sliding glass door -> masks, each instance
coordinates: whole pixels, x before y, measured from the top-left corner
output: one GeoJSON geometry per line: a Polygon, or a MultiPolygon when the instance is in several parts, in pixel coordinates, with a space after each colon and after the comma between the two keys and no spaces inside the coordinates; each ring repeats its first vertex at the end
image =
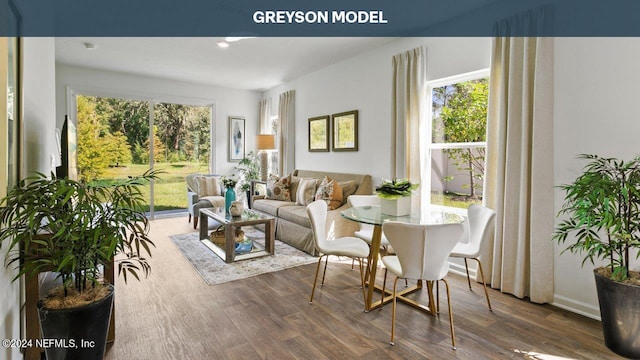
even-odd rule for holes
{"type": "Polygon", "coordinates": [[[105,97],[78,95],[76,101],[78,136],[78,179],[85,182],[108,184],[116,182],[131,176],[140,175],[150,168],[160,170],[159,179],[144,189],[147,200],[147,210],[151,215],[172,212],[183,212],[187,205],[185,175],[195,172],[209,173],[212,166],[211,127],[212,106],[198,106],[105,97]]]}

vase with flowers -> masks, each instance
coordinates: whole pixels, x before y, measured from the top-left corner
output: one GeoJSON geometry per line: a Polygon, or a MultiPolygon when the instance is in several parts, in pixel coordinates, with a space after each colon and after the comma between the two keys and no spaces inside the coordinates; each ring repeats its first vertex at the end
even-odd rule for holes
{"type": "Polygon", "coordinates": [[[224,196],[225,198],[225,214],[229,214],[231,204],[236,200],[235,187],[237,183],[237,180],[231,177],[222,177],[223,186],[226,188],[224,196]]]}

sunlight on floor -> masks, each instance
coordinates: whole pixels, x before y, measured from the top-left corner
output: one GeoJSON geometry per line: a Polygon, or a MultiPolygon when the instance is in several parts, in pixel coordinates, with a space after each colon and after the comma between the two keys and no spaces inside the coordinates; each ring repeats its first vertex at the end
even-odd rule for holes
{"type": "Polygon", "coordinates": [[[530,351],[524,351],[516,349],[512,350],[516,353],[525,355],[526,360],[527,359],[536,360],[574,360],[576,359],[572,358],[557,356],[546,354],[530,351]]]}

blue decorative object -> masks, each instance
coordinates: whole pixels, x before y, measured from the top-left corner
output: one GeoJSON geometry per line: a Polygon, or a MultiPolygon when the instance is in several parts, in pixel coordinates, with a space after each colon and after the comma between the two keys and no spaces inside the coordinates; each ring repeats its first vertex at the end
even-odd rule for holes
{"type": "Polygon", "coordinates": [[[229,209],[231,205],[232,202],[236,200],[236,194],[233,187],[228,187],[225,193],[225,214],[229,214],[229,209]]]}

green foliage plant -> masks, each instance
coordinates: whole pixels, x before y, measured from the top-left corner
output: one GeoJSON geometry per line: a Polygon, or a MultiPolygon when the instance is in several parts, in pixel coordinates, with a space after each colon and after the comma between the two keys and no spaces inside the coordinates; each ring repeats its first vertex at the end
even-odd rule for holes
{"type": "Polygon", "coordinates": [[[396,199],[402,197],[410,196],[414,190],[418,188],[419,184],[413,184],[407,179],[394,179],[392,180],[384,180],[375,190],[380,198],[391,199],[396,199]]]}
{"type": "Polygon", "coordinates": [[[235,168],[237,174],[239,178],[239,184],[240,190],[245,192],[250,190],[251,182],[253,180],[258,180],[260,177],[260,167],[258,155],[252,151],[247,154],[247,157],[243,158],[238,164],[235,168]]]}
{"type": "Polygon", "coordinates": [[[630,251],[640,249],[640,155],[629,161],[620,160],[613,158],[605,158],[594,155],[581,154],[578,158],[588,161],[580,175],[571,183],[559,187],[565,192],[564,203],[558,215],[564,217],[555,228],[553,237],[559,244],[563,244],[569,239],[569,235],[573,233],[572,242],[564,251],[583,254],[584,258],[582,264],[589,260],[593,265],[596,259],[604,260],[611,273],[611,280],[624,281],[630,277],[629,265],[630,251]]]}
{"type": "Polygon", "coordinates": [[[148,236],[149,224],[142,207],[145,201],[139,186],[157,178],[156,172],[150,170],[139,176],[130,178],[114,185],[90,185],[65,178],[48,177],[40,173],[19,182],[0,202],[0,247],[6,245],[6,267],[14,266],[18,270],[13,282],[23,275],[34,276],[43,271],[54,271],[62,280],[65,298],[72,289],[78,294],[101,285],[99,281],[101,264],[109,264],[117,255],[118,273],[126,281],[131,275],[140,281],[140,272],[146,276],[151,272],[146,256],[151,256],[149,247],[156,246],[148,236]]]}

